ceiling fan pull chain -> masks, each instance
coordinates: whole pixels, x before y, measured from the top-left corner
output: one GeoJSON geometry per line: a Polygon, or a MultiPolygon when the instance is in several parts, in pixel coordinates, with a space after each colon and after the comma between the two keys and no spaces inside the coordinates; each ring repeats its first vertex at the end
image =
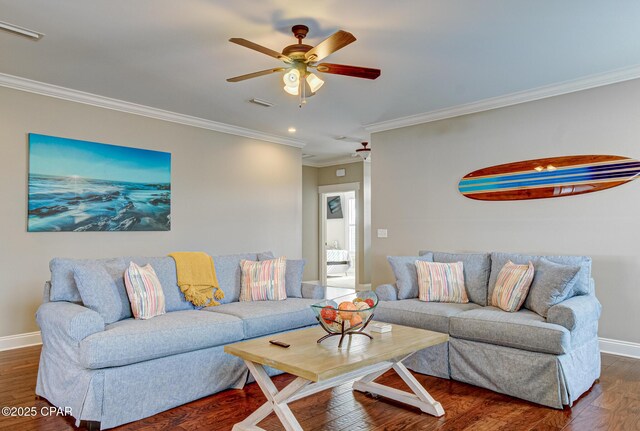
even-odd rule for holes
{"type": "Polygon", "coordinates": [[[299,93],[300,95],[299,104],[299,108],[302,108],[303,106],[306,102],[305,97],[306,95],[306,91],[305,78],[304,78],[300,80],[300,89],[299,93]]]}

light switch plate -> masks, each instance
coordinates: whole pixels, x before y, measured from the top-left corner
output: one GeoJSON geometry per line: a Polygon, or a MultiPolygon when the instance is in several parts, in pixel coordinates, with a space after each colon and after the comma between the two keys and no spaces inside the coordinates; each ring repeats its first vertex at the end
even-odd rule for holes
{"type": "Polygon", "coordinates": [[[387,229],[378,229],[377,232],[377,237],[380,238],[387,238],[388,236],[388,234],[387,229]]]}

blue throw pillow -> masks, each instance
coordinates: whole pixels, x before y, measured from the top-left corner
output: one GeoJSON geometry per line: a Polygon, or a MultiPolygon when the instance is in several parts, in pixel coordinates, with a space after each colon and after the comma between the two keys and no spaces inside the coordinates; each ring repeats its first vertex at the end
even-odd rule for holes
{"type": "Polygon", "coordinates": [[[398,292],[398,299],[418,298],[418,294],[419,290],[418,285],[417,270],[415,264],[416,261],[422,261],[433,262],[433,254],[429,252],[421,256],[387,256],[387,259],[394,273],[396,280],[396,285],[398,292]]]}
{"type": "Polygon", "coordinates": [[[106,324],[110,324],[126,318],[132,317],[131,309],[124,282],[123,274],[110,274],[104,266],[94,261],[74,262],[73,269],[74,278],[84,305],[100,314],[103,318],[106,324]]]}
{"type": "Polygon", "coordinates": [[[527,297],[524,303],[524,307],[546,318],[548,313],[549,308],[569,298],[573,292],[573,288],[577,281],[577,275],[580,269],[580,266],[558,264],[550,261],[545,258],[540,258],[535,267],[534,278],[527,297]]]}

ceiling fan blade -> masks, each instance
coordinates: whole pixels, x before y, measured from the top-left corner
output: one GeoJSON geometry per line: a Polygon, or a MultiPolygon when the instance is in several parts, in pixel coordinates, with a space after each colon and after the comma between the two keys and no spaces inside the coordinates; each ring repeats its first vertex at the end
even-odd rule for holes
{"type": "Polygon", "coordinates": [[[238,76],[230,78],[227,79],[228,82],[237,82],[257,77],[267,75],[269,74],[286,70],[286,68],[271,68],[273,69],[268,69],[248,74],[238,76]]]}
{"type": "Polygon", "coordinates": [[[287,56],[281,53],[257,44],[242,38],[232,38],[228,40],[231,42],[245,47],[262,53],[275,58],[282,60],[286,62],[291,63],[293,60],[287,56]]]}
{"type": "Polygon", "coordinates": [[[307,62],[313,62],[320,61],[333,53],[355,41],[356,39],[351,33],[341,30],[330,36],[319,44],[307,52],[305,55],[307,62]]]}
{"type": "Polygon", "coordinates": [[[316,66],[318,72],[343,75],[354,77],[369,79],[375,79],[379,77],[381,73],[381,69],[377,69],[355,66],[325,63],[322,63],[316,66]]]}

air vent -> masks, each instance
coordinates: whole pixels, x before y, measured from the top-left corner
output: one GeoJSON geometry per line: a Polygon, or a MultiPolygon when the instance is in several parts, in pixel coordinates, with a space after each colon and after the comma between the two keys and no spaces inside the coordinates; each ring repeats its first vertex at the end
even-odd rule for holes
{"type": "Polygon", "coordinates": [[[251,103],[265,107],[270,107],[274,106],[274,104],[268,101],[256,98],[253,98],[248,101],[251,102],[251,103]]]}
{"type": "Polygon", "coordinates": [[[309,154],[304,154],[303,152],[302,157],[302,159],[307,159],[315,157],[315,155],[309,154]]]}
{"type": "Polygon", "coordinates": [[[344,136],[337,136],[332,139],[339,141],[352,142],[360,142],[364,140],[356,137],[344,136]]]}
{"type": "Polygon", "coordinates": [[[37,41],[41,39],[44,35],[44,34],[22,27],[18,26],[8,23],[0,21],[0,29],[11,33],[15,35],[26,37],[32,40],[37,41]]]}

